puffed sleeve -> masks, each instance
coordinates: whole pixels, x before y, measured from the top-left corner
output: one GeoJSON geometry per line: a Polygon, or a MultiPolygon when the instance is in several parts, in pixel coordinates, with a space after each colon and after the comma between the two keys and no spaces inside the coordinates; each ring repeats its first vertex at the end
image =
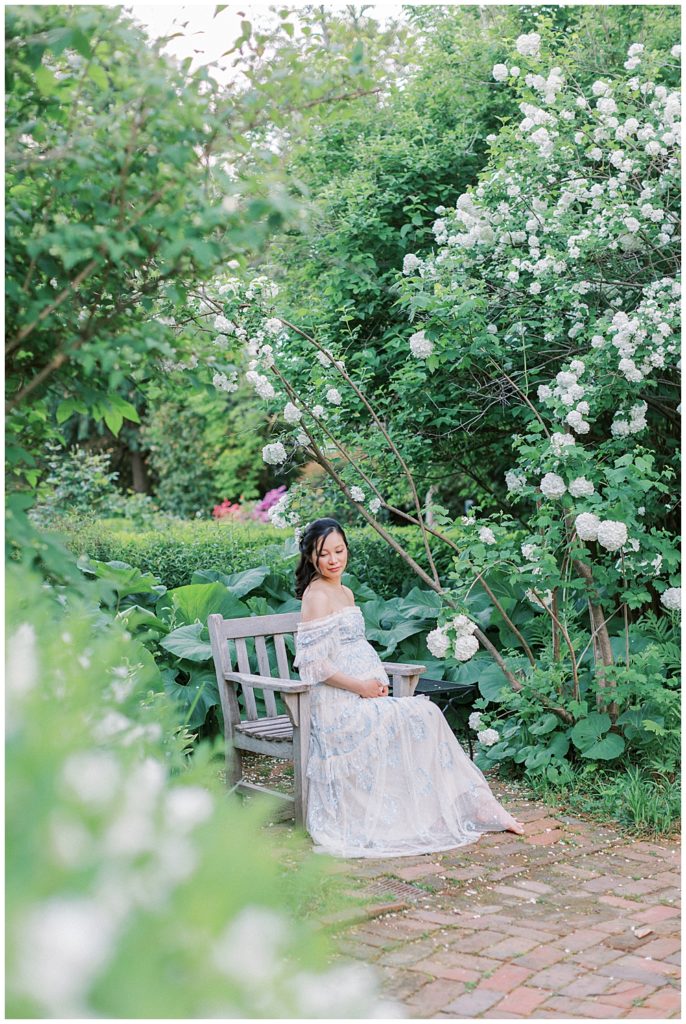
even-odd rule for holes
{"type": "Polygon", "coordinates": [[[306,683],[320,683],[338,671],[331,660],[340,647],[338,620],[328,622],[300,624],[296,635],[296,653],[293,665],[298,669],[301,680],[306,683]]]}

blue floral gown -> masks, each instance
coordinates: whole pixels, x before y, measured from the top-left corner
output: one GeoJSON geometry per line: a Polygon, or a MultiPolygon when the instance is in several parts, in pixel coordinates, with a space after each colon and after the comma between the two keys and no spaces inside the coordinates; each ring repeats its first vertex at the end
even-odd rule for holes
{"type": "Polygon", "coordinates": [[[301,624],[296,635],[296,664],[302,681],[313,684],[310,746],[307,771],[309,783],[307,827],[317,850],[339,856],[377,858],[438,852],[476,842],[483,832],[508,830],[515,822],[493,796],[481,771],[462,750],[439,708],[425,697],[364,699],[350,691],[323,682],[337,670],[359,679],[376,678],[389,682],[377,654],[365,638],[363,614],[355,605],[328,616],[301,624]]]}

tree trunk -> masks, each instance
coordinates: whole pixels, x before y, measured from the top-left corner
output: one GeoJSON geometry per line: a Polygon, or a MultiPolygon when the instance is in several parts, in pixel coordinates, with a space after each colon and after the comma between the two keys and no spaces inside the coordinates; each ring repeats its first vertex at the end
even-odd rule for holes
{"type": "Polygon", "coordinates": [[[149,494],[151,491],[151,487],[146,465],[144,460],[140,451],[131,451],[132,488],[135,493],[149,494]]]}

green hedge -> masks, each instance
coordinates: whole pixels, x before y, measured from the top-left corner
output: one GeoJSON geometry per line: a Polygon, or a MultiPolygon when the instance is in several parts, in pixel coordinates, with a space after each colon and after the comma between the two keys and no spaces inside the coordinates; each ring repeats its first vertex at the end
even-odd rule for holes
{"type": "MultiPolygon", "coordinates": [[[[266,525],[250,524],[226,524],[203,521],[169,525],[160,530],[135,528],[121,520],[100,520],[67,533],[67,544],[73,552],[104,561],[120,560],[154,574],[169,588],[189,584],[194,571],[201,569],[217,569],[226,573],[241,571],[259,564],[266,564],[287,571],[295,567],[296,557],[287,553],[284,543],[293,534],[266,525]]],[[[346,529],[351,550],[350,572],[387,600],[405,593],[414,585],[425,586],[400,557],[370,527],[346,529]]],[[[390,531],[425,566],[421,537],[413,531],[392,527],[390,531]]],[[[450,551],[441,545],[439,570],[445,572],[450,564],[450,551]]]]}

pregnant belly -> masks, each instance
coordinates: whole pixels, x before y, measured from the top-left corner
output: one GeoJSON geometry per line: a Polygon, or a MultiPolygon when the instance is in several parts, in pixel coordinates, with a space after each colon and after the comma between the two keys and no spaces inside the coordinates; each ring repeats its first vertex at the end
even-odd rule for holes
{"type": "Polygon", "coordinates": [[[365,640],[359,642],[342,645],[334,661],[336,668],[350,676],[361,679],[372,678],[380,678],[384,683],[388,681],[386,673],[376,652],[365,640]]]}

